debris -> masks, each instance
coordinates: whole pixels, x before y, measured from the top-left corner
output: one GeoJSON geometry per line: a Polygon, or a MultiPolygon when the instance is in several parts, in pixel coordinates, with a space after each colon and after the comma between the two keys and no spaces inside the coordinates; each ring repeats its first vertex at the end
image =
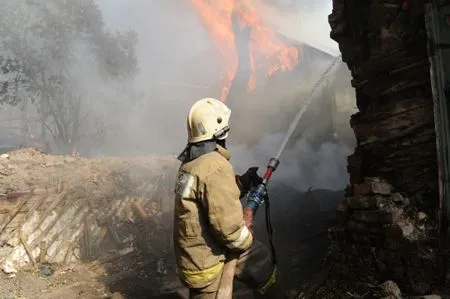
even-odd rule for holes
{"type": "Polygon", "coordinates": [[[378,286],[378,287],[380,290],[381,295],[387,299],[400,299],[402,298],[400,289],[396,283],[392,281],[387,281],[378,286]]]}
{"type": "Polygon", "coordinates": [[[0,155],[0,159],[9,159],[9,154],[5,153],[0,155]]]}
{"type": "Polygon", "coordinates": [[[124,256],[129,254],[133,252],[134,252],[135,249],[131,247],[127,247],[129,248],[125,248],[119,251],[119,255],[122,256],[124,256]]]}
{"type": "Polygon", "coordinates": [[[391,197],[392,201],[397,204],[403,204],[407,205],[409,202],[409,200],[401,195],[400,193],[393,193],[391,197]]]}
{"type": "Polygon", "coordinates": [[[166,275],[167,273],[167,268],[164,258],[161,258],[157,260],[157,273],[161,275],[166,275]]]}
{"type": "Polygon", "coordinates": [[[69,242],[66,253],[64,257],[64,264],[68,264],[69,263],[72,256],[73,251],[74,247],[74,243],[73,242],[69,242]]]}
{"type": "Polygon", "coordinates": [[[123,297],[120,293],[116,292],[114,293],[108,298],[113,299],[125,299],[125,297],[123,297]]]}
{"type": "Polygon", "coordinates": [[[123,242],[122,241],[115,227],[115,223],[113,221],[109,221],[107,225],[109,233],[110,233],[112,238],[117,245],[122,245],[123,242]]]}
{"type": "Polygon", "coordinates": [[[418,212],[417,215],[417,220],[419,221],[423,221],[429,218],[428,217],[424,212],[418,212]]]}
{"type": "Polygon", "coordinates": [[[3,264],[2,269],[5,274],[17,273],[17,271],[12,261],[7,261],[3,264]]]}
{"type": "Polygon", "coordinates": [[[45,241],[41,241],[39,247],[40,248],[39,261],[41,264],[45,263],[46,256],[47,254],[47,250],[46,243],[45,241]]]}
{"type": "Polygon", "coordinates": [[[51,276],[53,273],[53,269],[52,271],[51,265],[47,264],[45,264],[41,266],[39,270],[41,276],[46,277],[51,276]]]}
{"type": "Polygon", "coordinates": [[[150,217],[149,216],[144,207],[138,202],[137,201],[134,205],[134,207],[136,211],[141,218],[142,220],[146,220],[150,217]]]}
{"type": "Polygon", "coordinates": [[[92,260],[90,259],[94,257],[92,256],[91,239],[91,223],[89,218],[85,215],[83,219],[83,225],[84,229],[83,232],[83,241],[84,255],[87,259],[88,260],[92,260]]]}
{"type": "Polygon", "coordinates": [[[29,247],[24,240],[24,239],[21,235],[20,240],[20,241],[26,252],[32,265],[36,265],[35,264],[34,258],[31,251],[29,247]]]}
{"type": "Polygon", "coordinates": [[[421,281],[417,281],[419,282],[411,282],[412,288],[415,294],[419,294],[424,295],[430,292],[431,290],[431,286],[429,283],[421,281]]]}
{"type": "MultiPolygon", "coordinates": [[[[114,276],[122,282],[122,273],[127,274],[134,263],[139,266],[131,271],[128,277],[137,277],[137,272],[144,272],[149,269],[156,280],[162,275],[171,274],[172,260],[159,260],[161,250],[143,252],[137,245],[137,239],[143,234],[147,243],[158,244],[166,241],[167,234],[162,232],[165,227],[159,223],[162,219],[156,215],[161,215],[159,201],[163,200],[170,211],[172,206],[172,186],[180,163],[173,157],[169,158],[159,157],[76,159],[66,159],[66,163],[59,163],[63,156],[44,155],[37,153],[32,155],[22,150],[9,153],[11,160],[0,161],[0,171],[8,172],[8,176],[0,176],[0,218],[0,243],[5,245],[0,250],[0,267],[5,274],[3,278],[5,282],[17,275],[10,283],[22,282],[25,276],[32,276],[39,282],[49,286],[41,288],[43,297],[39,293],[34,297],[26,293],[26,298],[69,298],[58,291],[63,287],[66,292],[78,290],[81,286],[71,284],[76,281],[85,281],[91,283],[100,283],[96,279],[114,280],[114,276]],[[134,205],[138,197],[142,209],[150,221],[129,221],[126,212],[130,212],[134,219],[140,219],[141,214],[136,212],[134,205]],[[95,259],[96,263],[106,261],[99,266],[103,272],[99,275],[87,269],[85,250],[89,259],[95,259]],[[19,271],[24,268],[32,269],[32,263],[36,263],[36,271],[19,271]],[[69,265],[74,268],[73,272],[66,270],[69,265]],[[7,170],[8,163],[14,171],[7,170]]],[[[77,298],[92,298],[80,293],[77,298]]],[[[36,288],[31,283],[29,288],[36,288]]]]}

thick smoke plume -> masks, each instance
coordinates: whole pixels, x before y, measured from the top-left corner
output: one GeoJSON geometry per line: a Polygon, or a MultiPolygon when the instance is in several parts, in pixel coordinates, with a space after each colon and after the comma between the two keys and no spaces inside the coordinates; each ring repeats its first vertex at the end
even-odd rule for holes
{"type": "MultiPolygon", "coordinates": [[[[280,183],[290,186],[295,189],[303,191],[310,189],[318,189],[341,190],[346,186],[348,180],[346,174],[346,158],[352,151],[348,144],[338,140],[322,142],[316,149],[308,137],[313,138],[313,131],[305,131],[306,136],[298,140],[290,147],[283,152],[278,170],[274,174],[272,179],[273,183],[280,183]]],[[[263,138],[255,147],[249,148],[240,146],[232,147],[234,161],[239,161],[235,163],[237,172],[244,172],[247,165],[254,165],[260,167],[259,173],[262,175],[266,166],[262,163],[268,163],[269,159],[275,154],[285,136],[283,132],[263,138]]]]}
{"type": "MultiPolygon", "coordinates": [[[[99,35],[86,42],[84,29],[64,41],[70,51],[64,70],[70,78],[78,99],[81,118],[76,149],[82,154],[90,156],[118,155],[177,154],[183,149],[186,141],[185,121],[188,108],[195,101],[203,97],[218,97],[220,92],[220,77],[222,66],[218,52],[208,35],[190,1],[171,0],[159,1],[135,0],[96,0],[100,10],[86,17],[83,22],[99,22],[98,27],[112,37],[117,30],[126,45],[137,39],[135,50],[137,61],[137,70],[124,77],[114,76],[114,71],[109,68],[117,55],[113,54],[110,60],[100,59],[111,53],[110,49],[123,49],[109,45],[110,40],[99,42],[99,35]],[[136,31],[136,35],[126,35],[129,30],[136,31]],[[100,52],[92,52],[93,43],[100,52]]],[[[234,112],[232,139],[230,145],[233,157],[233,163],[238,171],[244,171],[249,165],[257,165],[263,168],[269,159],[277,150],[291,120],[302,103],[302,97],[307,96],[312,84],[332,58],[312,53],[308,58],[301,57],[297,71],[273,78],[258,90],[237,100],[236,107],[231,107],[234,112]]],[[[346,157],[352,150],[352,142],[322,137],[325,125],[307,121],[299,124],[299,130],[281,158],[281,165],[274,177],[274,181],[281,181],[298,189],[316,188],[339,189],[346,185],[346,157]]],[[[296,43],[312,36],[311,45],[319,47],[323,44],[328,45],[321,50],[326,52],[331,42],[326,31],[329,6],[325,1],[307,0],[290,3],[286,1],[266,1],[267,23],[275,28],[289,40],[296,43]],[[308,35],[296,35],[291,28],[308,28],[308,35]],[[301,20],[301,16],[313,12],[315,17],[301,20]],[[286,18],[276,18],[290,11],[286,18]]],[[[7,38],[13,38],[33,54],[39,45],[16,30],[7,38]]],[[[352,135],[348,124],[349,112],[339,114],[335,121],[339,135],[352,135]]],[[[352,96],[347,87],[335,84],[338,105],[345,108],[349,104],[339,103],[340,99],[352,96]]],[[[28,117],[40,118],[37,104],[29,99],[28,117]]],[[[29,19],[26,10],[9,16],[17,21],[29,19]]],[[[21,114],[18,109],[11,112],[5,103],[0,111],[4,115],[21,114]]],[[[67,152],[67,148],[52,143],[52,150],[67,152]]],[[[55,11],[55,20],[68,23],[55,11]]],[[[38,24],[40,9],[32,12],[38,24]]],[[[65,146],[70,146],[70,136],[64,136],[65,146]]],[[[52,0],[63,5],[76,2],[52,0]]],[[[329,106],[320,106],[316,110],[330,110],[329,106]]],[[[25,1],[6,0],[10,5],[25,1]]],[[[48,57],[48,64],[55,63],[55,57],[48,57]]],[[[46,125],[52,127],[56,123],[47,121],[46,125]]],[[[39,122],[27,124],[37,127],[39,122]]],[[[322,102],[327,103],[327,98],[322,98],[322,102]]],[[[79,3],[91,2],[84,0],[79,3]]]]}

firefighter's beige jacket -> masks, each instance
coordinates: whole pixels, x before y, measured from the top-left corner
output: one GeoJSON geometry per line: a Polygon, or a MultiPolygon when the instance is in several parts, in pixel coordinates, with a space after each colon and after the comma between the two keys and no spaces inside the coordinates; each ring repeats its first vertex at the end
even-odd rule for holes
{"type": "Polygon", "coordinates": [[[242,206],[239,199],[240,191],[236,183],[234,171],[229,161],[230,157],[227,150],[219,146],[217,151],[206,154],[190,162],[181,165],[178,174],[175,189],[176,197],[174,217],[174,243],[175,253],[178,265],[178,273],[182,281],[190,288],[202,288],[209,285],[222,271],[227,251],[245,251],[252,245],[253,239],[252,235],[244,224],[242,206]]]}

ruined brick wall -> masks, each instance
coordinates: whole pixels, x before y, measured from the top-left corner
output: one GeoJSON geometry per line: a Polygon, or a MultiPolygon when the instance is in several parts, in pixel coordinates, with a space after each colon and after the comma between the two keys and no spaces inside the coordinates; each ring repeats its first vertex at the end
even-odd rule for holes
{"type": "Polygon", "coordinates": [[[350,122],[357,140],[355,151],[348,159],[348,169],[350,180],[345,201],[337,209],[342,224],[330,229],[330,263],[335,274],[353,274],[360,278],[372,278],[382,280],[394,280],[407,292],[425,294],[439,284],[443,271],[437,254],[436,229],[436,214],[438,206],[436,149],[426,33],[424,21],[424,1],[376,1],[334,0],[332,13],[328,19],[332,28],[331,37],[339,43],[342,56],[352,73],[352,85],[355,89],[359,112],[353,115],[350,122]]]}

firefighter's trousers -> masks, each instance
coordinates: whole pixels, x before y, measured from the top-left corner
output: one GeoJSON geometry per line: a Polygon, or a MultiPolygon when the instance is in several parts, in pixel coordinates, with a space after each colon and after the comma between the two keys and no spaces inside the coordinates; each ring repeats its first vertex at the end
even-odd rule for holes
{"type": "MultiPolygon", "coordinates": [[[[245,284],[254,291],[255,298],[269,298],[271,299],[286,298],[283,291],[277,271],[272,261],[270,252],[266,246],[255,240],[251,248],[240,255],[238,259],[235,274],[235,278],[239,281],[245,284]]],[[[189,299],[215,299],[219,287],[221,275],[219,275],[211,284],[204,288],[200,289],[189,289],[189,299]]]]}

